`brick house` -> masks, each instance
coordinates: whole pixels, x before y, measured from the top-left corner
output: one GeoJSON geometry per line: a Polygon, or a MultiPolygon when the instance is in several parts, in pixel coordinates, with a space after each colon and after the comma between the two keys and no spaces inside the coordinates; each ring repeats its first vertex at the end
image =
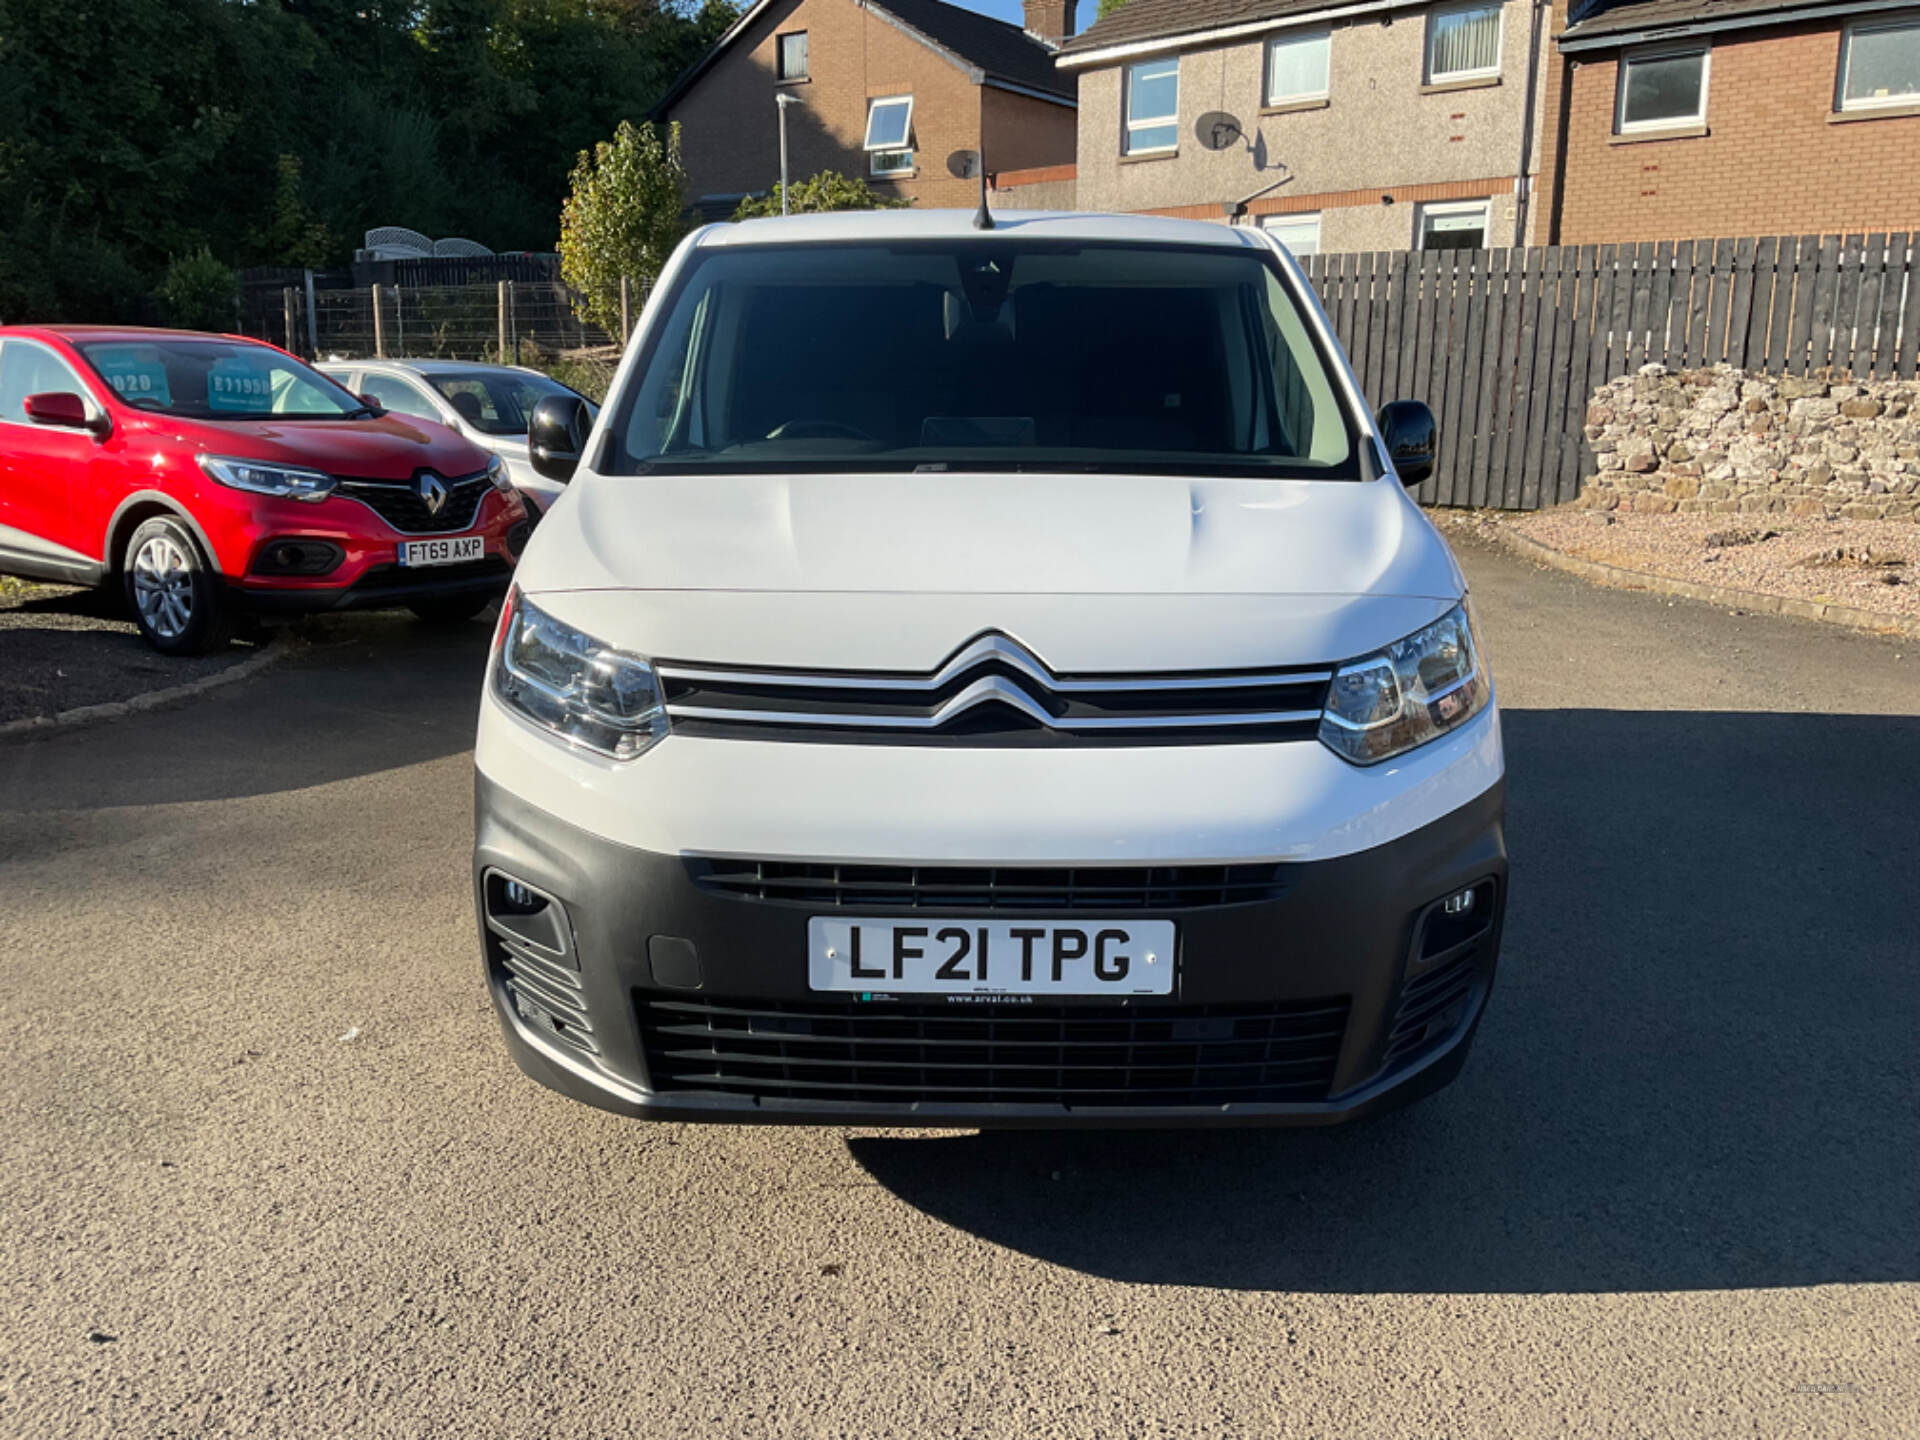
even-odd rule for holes
{"type": "Polygon", "coordinates": [[[1544,239],[1573,244],[1769,234],[1898,231],[1920,228],[1920,186],[1912,162],[1920,153],[1920,6],[1900,10],[1879,0],[1813,4],[1771,0],[1611,0],[1556,0],[1557,59],[1549,68],[1543,128],[1547,133],[1542,204],[1550,216],[1544,239]]]}
{"type": "Polygon", "coordinates": [[[825,169],[865,177],[878,189],[936,208],[972,205],[978,183],[952,179],[945,161],[957,149],[983,149],[992,172],[1072,163],[1076,136],[1074,83],[1054,68],[1054,50],[1072,28],[1073,0],[1026,0],[1026,29],[938,0],[758,0],[655,106],[654,119],[681,122],[683,155],[695,208],[722,219],[744,195],[771,191],[779,177],[778,95],[792,96],[787,113],[790,176],[797,182],[825,169]]]}
{"type": "Polygon", "coordinates": [[[1509,245],[1532,232],[1526,197],[1539,152],[1535,104],[1548,40],[1546,0],[1451,0],[1441,4],[1378,0],[1329,5],[1323,0],[1132,0],[1063,44],[1058,64],[1079,84],[1077,203],[1083,209],[1146,212],[1257,223],[1277,230],[1296,252],[1509,245]],[[1199,143],[1198,120],[1221,110],[1241,121],[1243,143],[1212,151],[1199,143]],[[1258,193],[1286,174],[1287,184],[1258,193]]]}

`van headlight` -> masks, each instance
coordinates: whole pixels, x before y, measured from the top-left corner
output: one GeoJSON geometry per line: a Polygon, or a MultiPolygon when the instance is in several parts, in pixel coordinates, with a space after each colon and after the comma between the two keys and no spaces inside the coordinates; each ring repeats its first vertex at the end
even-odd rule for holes
{"type": "Polygon", "coordinates": [[[636,758],[668,734],[668,723],[653,668],[647,659],[621,651],[556,619],[514,592],[509,595],[490,676],[493,690],[502,703],[538,727],[569,743],[621,761],[636,758]]]}
{"type": "Polygon", "coordinates": [[[1347,761],[1369,766],[1422,745],[1465,723],[1486,706],[1492,688],[1465,600],[1438,620],[1378,652],[1339,667],[1333,678],[1319,729],[1319,739],[1347,761]]]}

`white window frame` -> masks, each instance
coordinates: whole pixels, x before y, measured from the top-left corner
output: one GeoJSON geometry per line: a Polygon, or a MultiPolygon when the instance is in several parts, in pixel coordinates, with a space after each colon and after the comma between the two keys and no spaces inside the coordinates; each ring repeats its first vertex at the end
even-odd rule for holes
{"type": "Polygon", "coordinates": [[[1846,27],[1843,36],[1836,76],[1834,109],[1836,113],[1856,113],[1888,108],[1909,108],[1920,106],[1920,92],[1910,92],[1884,98],[1869,97],[1848,101],[1846,94],[1847,77],[1851,63],[1854,38],[1858,34],[1894,30],[1911,30],[1920,42],[1920,13],[1910,13],[1891,19],[1880,19],[1857,22],[1846,27]]]}
{"type": "Polygon", "coordinates": [[[1416,208],[1414,241],[1416,250],[1426,251],[1427,225],[1428,219],[1447,216],[1476,214],[1482,222],[1482,244],[1480,248],[1485,248],[1491,243],[1491,203],[1488,198],[1462,201],[1421,203],[1416,208]]]}
{"type": "Polygon", "coordinates": [[[775,69],[777,83],[788,84],[810,80],[810,42],[807,38],[810,33],[805,29],[800,29],[776,34],[775,69]],[[806,66],[800,73],[791,75],[784,73],[786,48],[786,42],[796,36],[806,42],[806,66]]]}
{"type": "Polygon", "coordinates": [[[1269,108],[1280,107],[1322,100],[1329,98],[1330,74],[1331,28],[1326,26],[1284,30],[1269,37],[1264,48],[1263,105],[1269,108]],[[1325,64],[1320,89],[1280,95],[1274,92],[1275,54],[1280,47],[1318,39],[1325,47],[1325,64]]]}
{"type": "Polygon", "coordinates": [[[1423,45],[1423,65],[1424,83],[1431,85],[1444,85],[1477,80],[1497,78],[1501,75],[1504,59],[1505,6],[1502,0],[1470,0],[1468,3],[1441,6],[1429,11],[1423,45]],[[1494,60],[1490,66],[1458,71],[1438,72],[1434,70],[1434,44],[1437,37],[1435,21],[1448,15],[1484,11],[1497,11],[1495,30],[1496,44],[1494,60]]]}
{"type": "Polygon", "coordinates": [[[1299,212],[1301,213],[1277,214],[1260,217],[1260,227],[1271,234],[1297,258],[1308,258],[1321,252],[1324,212],[1299,212]],[[1293,227],[1304,227],[1310,223],[1313,231],[1313,248],[1303,254],[1286,241],[1278,232],[1283,229],[1293,227]]]}
{"type": "Polygon", "coordinates": [[[917,170],[916,152],[913,143],[913,95],[909,94],[870,97],[864,148],[869,156],[870,175],[877,178],[900,178],[913,175],[917,170]],[[876,144],[874,137],[875,120],[882,110],[903,104],[905,108],[904,145],[892,143],[876,144]]]}
{"type": "Polygon", "coordinates": [[[1710,41],[1701,41],[1650,46],[1623,52],[1617,66],[1614,133],[1620,135],[1644,134],[1677,129],[1694,129],[1705,125],[1708,112],[1712,47],[1710,41]],[[1625,119],[1630,67],[1637,61],[1668,59],[1695,54],[1701,56],[1701,78],[1698,107],[1694,115],[1629,122],[1625,119]]]}
{"type": "Polygon", "coordinates": [[[1181,68],[1181,57],[1177,54],[1132,62],[1123,70],[1123,90],[1121,111],[1123,155],[1159,155],[1177,153],[1179,140],[1179,111],[1181,68]],[[1133,92],[1135,71],[1143,66],[1170,63],[1174,66],[1174,104],[1171,114],[1136,123],[1131,113],[1131,100],[1133,92]],[[1171,126],[1175,133],[1173,143],[1164,145],[1136,146],[1132,139],[1134,131],[1161,128],[1171,126]]]}

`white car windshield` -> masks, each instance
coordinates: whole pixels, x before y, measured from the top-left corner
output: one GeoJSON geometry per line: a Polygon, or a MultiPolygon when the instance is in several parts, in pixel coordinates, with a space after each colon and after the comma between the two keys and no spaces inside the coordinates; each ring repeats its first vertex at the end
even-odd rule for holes
{"type": "Polygon", "coordinates": [[[1330,366],[1274,256],[1261,250],[983,239],[932,242],[725,247],[695,253],[651,331],[640,380],[622,396],[601,470],[611,473],[743,470],[962,469],[1241,473],[1335,479],[1359,478],[1355,430],[1337,394],[1330,366]]]}

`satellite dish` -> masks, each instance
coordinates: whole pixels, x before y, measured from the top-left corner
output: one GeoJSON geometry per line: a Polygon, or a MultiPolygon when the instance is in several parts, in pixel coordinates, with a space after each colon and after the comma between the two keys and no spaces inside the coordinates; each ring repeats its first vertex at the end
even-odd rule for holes
{"type": "Polygon", "coordinates": [[[1206,112],[1196,121],[1195,132],[1199,144],[1208,151],[1223,151],[1240,143],[1244,137],[1244,131],[1240,121],[1232,114],[1222,111],[1206,112]]]}
{"type": "Polygon", "coordinates": [[[950,175],[957,179],[965,180],[974,179],[981,174],[981,154],[975,150],[957,150],[948,156],[946,164],[950,175]]]}

